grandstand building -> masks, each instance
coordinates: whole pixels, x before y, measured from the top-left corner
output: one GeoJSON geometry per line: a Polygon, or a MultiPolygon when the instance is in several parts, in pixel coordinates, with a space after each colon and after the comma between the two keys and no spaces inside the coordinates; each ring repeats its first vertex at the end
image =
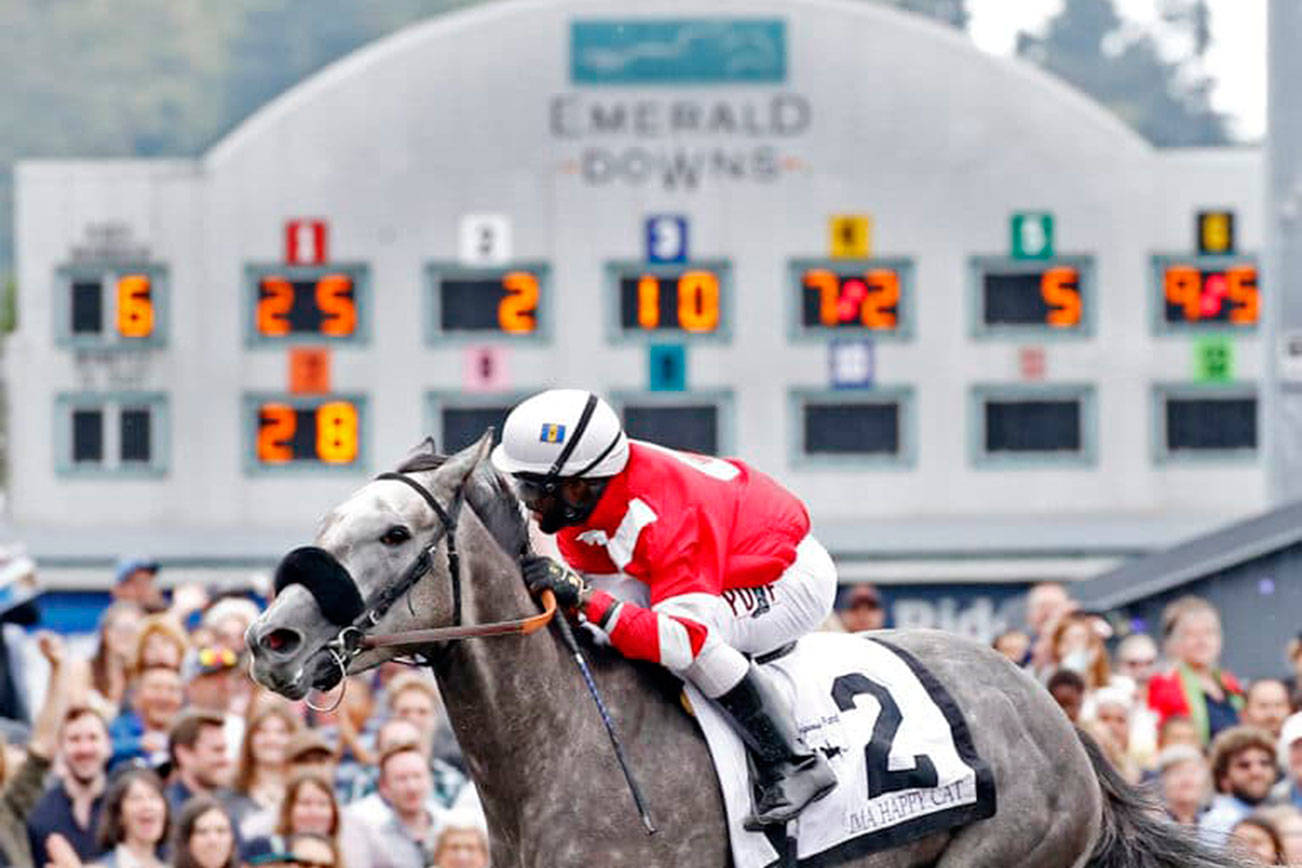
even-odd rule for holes
{"type": "Polygon", "coordinates": [[[152,552],[174,577],[241,577],[308,539],[321,513],[429,432],[448,450],[465,444],[523,395],[558,384],[588,386],[612,398],[633,434],[694,450],[744,456],[802,494],[845,579],[886,583],[896,624],[946,626],[986,638],[1003,623],[1005,602],[1032,580],[1076,580],[1268,506],[1259,439],[1262,326],[1273,288],[1257,274],[1264,237],[1263,158],[1259,149],[1158,150],[1084,95],[1028,65],[983,54],[959,33],[875,4],[821,0],[515,0],[444,15],[367,47],[285,93],[195,160],[25,161],[16,170],[20,326],[5,348],[11,428],[8,535],[25,541],[55,587],[102,590],[119,553],[152,552]]]}

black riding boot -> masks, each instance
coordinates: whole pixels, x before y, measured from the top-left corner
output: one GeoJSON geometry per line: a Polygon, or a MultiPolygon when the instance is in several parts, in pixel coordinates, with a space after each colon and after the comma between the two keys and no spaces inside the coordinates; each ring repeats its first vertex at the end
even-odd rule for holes
{"type": "Polygon", "coordinates": [[[835,774],[825,758],[805,745],[796,728],[792,710],[764,673],[752,664],[740,683],[715,700],[725,712],[746,746],[754,765],[756,795],[754,812],[746,821],[746,827],[753,830],[765,824],[784,823],[794,817],[808,804],[826,795],[837,783],[835,774]]]}

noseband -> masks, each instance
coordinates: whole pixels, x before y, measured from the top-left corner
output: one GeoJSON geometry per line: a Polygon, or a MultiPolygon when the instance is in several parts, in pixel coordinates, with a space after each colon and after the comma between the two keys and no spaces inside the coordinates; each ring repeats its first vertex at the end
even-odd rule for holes
{"type": "MultiPolygon", "coordinates": [[[[455,639],[515,633],[529,634],[545,625],[555,613],[555,599],[545,594],[545,612],[519,620],[474,626],[462,626],[462,593],[460,559],[456,545],[457,525],[464,500],[462,486],[457,486],[450,507],[444,508],[429,490],[407,475],[390,472],[379,475],[375,479],[401,482],[419,494],[439,519],[439,526],[430,540],[392,586],[382,589],[371,603],[366,602],[355,579],[332,554],[316,546],[299,547],[286,555],[277,569],[274,585],[277,593],[297,583],[310,592],[327,620],[341,629],[324,647],[339,668],[341,682],[346,676],[348,667],[363,649],[380,647],[429,646],[455,639]],[[370,634],[395,603],[432,569],[438,545],[445,540],[453,604],[452,626],[375,637],[370,634]]],[[[334,706],[320,711],[332,711],[342,700],[342,694],[334,706]]]]}

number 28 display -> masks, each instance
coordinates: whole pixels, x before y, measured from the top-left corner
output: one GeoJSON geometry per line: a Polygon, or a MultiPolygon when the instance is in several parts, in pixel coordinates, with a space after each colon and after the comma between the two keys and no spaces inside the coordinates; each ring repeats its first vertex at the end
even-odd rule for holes
{"type": "Polygon", "coordinates": [[[361,455],[364,403],[360,399],[340,396],[324,396],[309,398],[298,396],[267,396],[252,400],[250,407],[254,440],[253,449],[256,465],[263,468],[286,467],[356,466],[361,455]]]}

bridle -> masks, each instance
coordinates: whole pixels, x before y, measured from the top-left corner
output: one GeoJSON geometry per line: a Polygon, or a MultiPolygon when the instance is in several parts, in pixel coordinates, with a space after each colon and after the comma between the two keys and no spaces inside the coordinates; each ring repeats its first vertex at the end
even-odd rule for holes
{"type": "MultiPolygon", "coordinates": [[[[457,486],[450,505],[445,508],[425,486],[404,473],[388,472],[375,477],[376,481],[387,480],[403,483],[417,493],[436,515],[440,523],[429,540],[402,573],[397,582],[381,590],[370,603],[366,602],[354,577],[330,554],[315,546],[302,547],[287,554],[277,571],[274,585],[278,594],[290,585],[301,584],[312,594],[325,617],[341,629],[322,648],[333,660],[345,685],[348,667],[363,650],[386,647],[435,648],[422,654],[426,661],[434,660],[447,642],[471,637],[518,634],[527,635],[545,626],[555,614],[557,603],[549,591],[543,594],[544,612],[521,619],[477,625],[462,625],[462,589],[460,560],[455,537],[464,500],[463,484],[457,486]],[[432,569],[437,549],[445,540],[453,606],[452,626],[375,635],[370,634],[397,601],[402,598],[432,569]]],[[[342,690],[338,699],[330,708],[313,708],[318,711],[334,711],[345,697],[342,690]]]]}

